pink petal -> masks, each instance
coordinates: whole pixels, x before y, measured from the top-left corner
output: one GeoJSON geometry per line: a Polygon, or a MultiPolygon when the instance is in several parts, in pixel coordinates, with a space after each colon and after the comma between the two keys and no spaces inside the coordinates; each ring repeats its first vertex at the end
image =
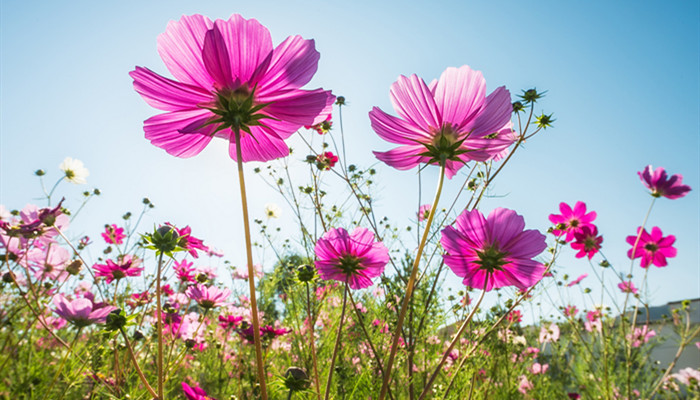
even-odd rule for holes
{"type": "Polygon", "coordinates": [[[214,79],[217,88],[235,88],[234,79],[232,75],[231,62],[223,34],[218,30],[220,20],[216,22],[213,28],[206,33],[203,47],[202,56],[205,67],[210,76],[214,79]]]}
{"type": "Polygon", "coordinates": [[[240,83],[250,83],[251,87],[256,84],[256,80],[269,64],[273,48],[270,33],[267,28],[254,19],[246,20],[241,15],[235,14],[228,21],[218,20],[215,23],[219,29],[226,43],[233,77],[238,79],[240,83]]]}
{"type": "Polygon", "coordinates": [[[489,239],[498,243],[501,250],[505,250],[510,241],[521,233],[525,227],[525,223],[524,218],[516,213],[515,211],[503,208],[496,208],[491,212],[487,218],[487,224],[491,235],[489,239]]]}
{"type": "Polygon", "coordinates": [[[136,67],[136,69],[128,74],[134,79],[133,84],[134,88],[143,98],[148,104],[155,108],[166,111],[180,111],[197,107],[198,104],[205,103],[212,99],[211,93],[196,86],[190,85],[165,78],[146,68],[140,67],[136,67]]]}
{"type": "Polygon", "coordinates": [[[475,119],[465,121],[464,125],[460,126],[460,131],[470,131],[472,137],[479,137],[497,132],[510,122],[512,111],[512,106],[509,92],[503,85],[492,92],[485,100],[484,106],[479,114],[475,119]]]}
{"type": "Polygon", "coordinates": [[[315,44],[313,40],[305,40],[300,36],[290,36],[276,47],[273,51],[272,57],[268,68],[260,82],[258,94],[263,96],[277,92],[300,88],[309,82],[317,70],[318,62],[320,58],[320,53],[315,50],[315,44]]]}
{"type": "Polygon", "coordinates": [[[382,138],[392,143],[410,145],[414,145],[418,143],[429,143],[433,140],[430,135],[416,126],[402,119],[390,115],[375,106],[369,113],[372,129],[382,138]]]}
{"type": "Polygon", "coordinates": [[[423,80],[414,74],[410,77],[400,76],[396,82],[392,84],[390,92],[390,97],[395,110],[403,118],[411,122],[426,132],[441,127],[441,119],[431,92],[423,80]]]}
{"type": "Polygon", "coordinates": [[[486,84],[481,72],[472,70],[470,67],[465,65],[459,68],[450,67],[443,72],[435,88],[435,102],[439,111],[442,116],[442,123],[450,122],[457,125],[461,125],[466,121],[475,117],[482,107],[486,93],[486,84]]]}
{"type": "MultiPolygon", "coordinates": [[[[257,126],[250,128],[252,134],[243,134],[241,138],[241,153],[243,162],[256,161],[267,161],[283,157],[289,155],[289,148],[284,141],[275,134],[271,129],[257,126]]],[[[236,146],[233,138],[230,138],[229,154],[232,159],[237,160],[236,146]]]]}
{"type": "Polygon", "coordinates": [[[212,21],[201,15],[194,15],[190,16],[184,16],[178,21],[170,21],[165,32],[158,36],[158,51],[170,73],[178,80],[185,83],[207,89],[213,87],[213,80],[206,70],[202,58],[202,51],[206,32],[213,27],[212,21]]]}
{"type": "Polygon", "coordinates": [[[402,170],[407,170],[417,166],[422,162],[428,161],[427,157],[422,157],[417,154],[425,151],[425,147],[421,145],[415,146],[403,146],[384,152],[373,151],[374,155],[381,161],[392,167],[402,170]]]}
{"type": "Polygon", "coordinates": [[[326,91],[322,89],[310,90],[303,90],[295,89],[264,96],[262,96],[257,100],[262,103],[272,103],[263,109],[263,111],[276,119],[289,123],[298,125],[298,130],[301,126],[308,125],[312,125],[320,114],[327,115],[330,111],[335,98],[330,91],[326,91]]]}
{"type": "Polygon", "coordinates": [[[202,133],[191,133],[183,134],[178,131],[194,123],[201,124],[209,118],[211,114],[208,110],[202,110],[198,109],[189,111],[173,112],[157,115],[150,118],[144,122],[145,137],[154,145],[163,149],[170,154],[178,157],[187,158],[199,154],[206,146],[212,138],[211,133],[214,129],[213,125],[202,129],[202,133]]]}

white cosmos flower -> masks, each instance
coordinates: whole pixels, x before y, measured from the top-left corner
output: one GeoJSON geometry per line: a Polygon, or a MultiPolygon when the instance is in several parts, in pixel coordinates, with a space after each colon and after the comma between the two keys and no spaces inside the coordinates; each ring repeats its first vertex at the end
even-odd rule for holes
{"type": "Polygon", "coordinates": [[[265,215],[269,218],[279,218],[281,214],[282,211],[281,211],[280,207],[273,203],[269,203],[265,205],[265,215]]]}
{"type": "Polygon", "coordinates": [[[84,166],[83,162],[77,159],[74,159],[70,157],[66,157],[63,162],[59,165],[59,169],[63,170],[66,178],[70,183],[81,184],[87,184],[86,177],[89,176],[89,172],[84,166]]]}

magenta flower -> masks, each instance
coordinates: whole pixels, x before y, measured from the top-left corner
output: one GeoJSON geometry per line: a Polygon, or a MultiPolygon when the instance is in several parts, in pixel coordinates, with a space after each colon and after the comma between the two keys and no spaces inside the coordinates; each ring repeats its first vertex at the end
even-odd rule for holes
{"type": "MultiPolygon", "coordinates": [[[[637,236],[628,236],[626,239],[627,243],[633,246],[627,253],[628,257],[635,259],[641,257],[641,267],[646,268],[652,264],[658,267],[663,267],[667,265],[666,257],[675,257],[678,251],[673,246],[675,240],[675,236],[671,235],[664,237],[661,229],[657,227],[653,227],[650,235],[645,229],[641,233],[641,235],[635,249],[635,243],[637,240],[637,236]]],[[[643,228],[639,227],[637,231],[639,236],[639,231],[643,228]]]]}
{"type": "Polygon", "coordinates": [[[575,242],[571,243],[572,248],[579,251],[576,255],[577,258],[582,258],[587,255],[590,260],[600,250],[603,240],[602,236],[598,236],[598,231],[596,226],[591,225],[582,227],[580,231],[574,234],[575,242]]]}
{"type": "Polygon", "coordinates": [[[193,263],[184,259],[180,261],[175,260],[173,268],[175,271],[177,277],[182,283],[195,282],[196,278],[195,273],[195,268],[193,268],[193,263]]]}
{"type": "Polygon", "coordinates": [[[656,336],[656,331],[648,329],[647,325],[643,325],[640,329],[640,327],[635,328],[633,333],[626,335],[626,339],[631,342],[631,346],[635,348],[647,343],[652,337],[656,336]]]}
{"type": "Polygon", "coordinates": [[[524,291],[534,285],[541,279],[546,268],[543,264],[533,259],[546,248],[545,236],[536,230],[524,230],[525,224],[524,218],[511,209],[497,208],[486,218],[477,210],[463,212],[456,220],[454,226],[449,226],[442,230],[441,242],[446,251],[444,258],[445,262],[457,276],[463,277],[465,285],[489,291],[493,289],[513,285],[524,291]]]}
{"type": "Polygon", "coordinates": [[[522,315],[521,311],[517,310],[512,310],[506,317],[507,321],[511,323],[518,323],[522,322],[522,315]]]}
{"type": "Polygon", "coordinates": [[[239,15],[232,15],[229,20],[212,21],[202,15],[192,15],[170,22],[166,30],[158,39],[158,50],[167,68],[178,81],[165,78],[142,66],[129,73],[134,80],[134,88],[149,105],[166,112],[150,118],[144,122],[145,137],[155,145],[178,157],[191,157],[200,153],[214,136],[230,140],[229,155],[236,160],[235,130],[240,130],[242,161],[266,161],[289,155],[289,148],[283,141],[303,126],[319,123],[330,113],[334,99],[330,92],[319,89],[309,91],[299,89],[310,81],[316,70],[320,55],[315,49],[314,41],[291,35],[274,49],[270,32],[255,19],[246,20],[239,15]]]}
{"type": "Polygon", "coordinates": [[[580,232],[584,226],[593,226],[592,222],[596,219],[597,213],[593,211],[586,213],[586,204],[578,200],[573,209],[567,204],[562,202],[559,207],[561,214],[550,214],[549,219],[556,227],[551,231],[554,235],[559,236],[566,234],[565,240],[567,243],[573,241],[575,233],[580,232]]]}
{"type": "Polygon", "coordinates": [[[111,244],[119,245],[123,243],[123,239],[127,238],[124,233],[124,229],[114,224],[110,225],[105,225],[105,232],[101,233],[102,236],[106,243],[111,244]]]}
{"type": "Polygon", "coordinates": [[[202,240],[191,235],[191,230],[190,226],[186,226],[183,228],[178,228],[173,225],[169,223],[165,224],[169,226],[175,230],[179,236],[179,241],[178,245],[186,250],[195,258],[199,257],[197,250],[200,250],[204,252],[208,252],[209,248],[203,244],[202,240]]]}
{"type": "Polygon", "coordinates": [[[91,297],[78,298],[72,301],[67,299],[61,294],[54,296],[53,301],[56,308],[54,312],[77,327],[80,328],[88,326],[94,323],[104,323],[108,314],[117,308],[112,306],[107,306],[101,303],[94,303],[91,297]]]}
{"type": "Polygon", "coordinates": [[[624,293],[628,293],[637,294],[638,290],[631,281],[625,281],[623,282],[622,282],[617,285],[620,290],[624,293]]]}
{"type": "Polygon", "coordinates": [[[465,65],[459,68],[447,68],[439,79],[428,85],[415,74],[409,77],[401,76],[391,85],[390,95],[393,106],[400,118],[391,116],[375,106],[369,113],[372,127],[382,139],[402,146],[385,152],[374,152],[378,159],[399,170],[408,170],[422,163],[437,164],[446,162],[446,174],[450,179],[468,161],[486,161],[492,159],[509,147],[515,139],[510,121],[512,109],[510,94],[504,87],[499,87],[486,97],[486,83],[480,71],[476,71],[465,65]]]}
{"type": "Polygon", "coordinates": [[[181,383],[183,391],[187,400],[216,400],[213,398],[208,396],[206,392],[198,385],[194,387],[189,386],[187,383],[183,382],[181,383]]]}
{"type": "Polygon", "coordinates": [[[214,286],[207,286],[200,284],[188,287],[185,293],[192,300],[198,303],[203,308],[208,309],[223,306],[228,304],[226,301],[232,292],[228,289],[220,289],[214,286]]]}
{"type": "Polygon", "coordinates": [[[92,268],[96,271],[95,276],[101,277],[105,277],[105,280],[108,284],[115,280],[119,280],[127,276],[131,277],[140,276],[144,268],[139,268],[141,260],[130,255],[123,255],[118,259],[116,263],[111,260],[107,260],[105,264],[95,264],[92,268]]]}
{"type": "Polygon", "coordinates": [[[426,220],[429,216],[432,206],[431,204],[425,204],[421,206],[420,205],[419,210],[417,216],[418,217],[418,221],[422,221],[426,220]]]}
{"type": "Polygon", "coordinates": [[[638,174],[642,182],[647,188],[651,190],[651,195],[655,197],[665,197],[671,199],[677,199],[685,196],[691,189],[689,186],[681,184],[683,178],[681,174],[675,174],[669,179],[665,170],[663,167],[659,167],[652,171],[652,165],[647,165],[643,171],[639,171],[638,174]]]}
{"type": "Polygon", "coordinates": [[[324,170],[328,170],[336,165],[339,159],[336,155],[331,152],[326,152],[319,154],[316,158],[316,164],[319,169],[324,170]]]}
{"type": "Polygon", "coordinates": [[[328,114],[327,118],[321,122],[310,126],[309,125],[303,126],[307,129],[314,130],[320,135],[322,135],[328,133],[331,129],[333,123],[332,120],[332,114],[328,114]]]}
{"type": "Polygon", "coordinates": [[[315,265],[321,278],[325,280],[334,280],[347,283],[353,289],[359,289],[368,287],[372,285],[372,279],[381,275],[385,266],[390,260],[387,248],[380,242],[375,242],[373,233],[365,228],[357,227],[351,234],[342,228],[332,228],[318,240],[315,247],[315,254],[317,258],[315,265]]]}
{"type": "Polygon", "coordinates": [[[567,284],[567,287],[571,287],[578,284],[589,275],[586,273],[584,273],[574,280],[567,284]]]}
{"type": "Polygon", "coordinates": [[[572,318],[575,318],[578,312],[578,310],[576,306],[574,305],[567,305],[569,306],[565,307],[564,312],[565,316],[572,318]]]}

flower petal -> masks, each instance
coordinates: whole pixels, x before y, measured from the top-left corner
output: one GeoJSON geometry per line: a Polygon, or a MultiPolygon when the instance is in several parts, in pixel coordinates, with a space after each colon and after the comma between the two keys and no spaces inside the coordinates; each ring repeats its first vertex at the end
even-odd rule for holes
{"type": "Polygon", "coordinates": [[[430,143],[432,139],[431,135],[405,120],[390,115],[375,106],[369,113],[372,129],[382,138],[392,143],[410,145],[414,145],[418,143],[430,143]]]}
{"type": "MultiPolygon", "coordinates": [[[[289,155],[289,148],[284,141],[280,138],[269,128],[255,126],[250,128],[252,134],[243,134],[241,138],[241,153],[243,162],[256,161],[267,161],[283,157],[289,155]]],[[[233,160],[237,160],[236,146],[235,141],[232,136],[230,139],[229,154],[233,160]]]]}
{"type": "Polygon", "coordinates": [[[212,138],[211,134],[215,128],[211,126],[204,128],[198,133],[180,133],[180,130],[185,128],[194,124],[203,124],[212,114],[207,110],[196,109],[196,110],[172,112],[157,115],[150,118],[144,122],[145,137],[154,145],[163,149],[170,154],[178,157],[187,158],[198,154],[205,148],[212,138]]]}
{"type": "Polygon", "coordinates": [[[304,125],[313,125],[319,115],[322,114],[327,115],[331,110],[335,98],[330,91],[326,91],[322,89],[310,90],[303,90],[296,89],[277,93],[258,98],[258,101],[262,103],[271,103],[263,109],[264,112],[277,119],[293,125],[299,125],[292,131],[287,131],[287,137],[304,125]]]}
{"type": "Polygon", "coordinates": [[[497,132],[510,122],[512,107],[510,93],[503,85],[492,92],[485,100],[484,106],[479,114],[475,119],[465,120],[464,125],[460,126],[460,131],[466,131],[471,132],[470,137],[477,138],[497,132]]]}
{"type": "Polygon", "coordinates": [[[435,101],[431,92],[423,80],[414,74],[409,77],[399,76],[396,82],[392,84],[390,91],[390,97],[395,110],[403,118],[410,121],[416,126],[427,132],[432,128],[440,128],[442,123],[435,101]]]}
{"type": "Polygon", "coordinates": [[[220,31],[227,46],[231,70],[233,77],[238,79],[240,83],[248,83],[251,87],[258,83],[256,79],[262,71],[266,70],[269,64],[271,53],[273,49],[271,36],[268,29],[254,19],[247,20],[235,13],[228,21],[218,20],[214,22],[220,31]]]}
{"type": "Polygon", "coordinates": [[[465,65],[459,68],[450,67],[443,72],[439,80],[435,89],[435,102],[442,116],[442,123],[449,122],[457,125],[461,125],[465,122],[475,117],[481,109],[486,95],[486,83],[481,72],[472,70],[470,67],[465,65]]]}
{"type": "Polygon", "coordinates": [[[184,16],[178,21],[170,21],[165,32],[158,36],[158,51],[170,73],[178,80],[185,83],[207,89],[212,88],[214,81],[205,68],[202,58],[202,51],[206,32],[214,26],[210,19],[201,15],[193,15],[191,16],[184,16]]]}
{"type": "Polygon", "coordinates": [[[128,73],[133,79],[134,89],[139,93],[148,104],[155,108],[166,111],[180,111],[194,108],[199,104],[207,102],[211,100],[211,94],[197,86],[190,85],[165,78],[146,68],[136,66],[135,70],[128,73]]]}
{"type": "Polygon", "coordinates": [[[381,161],[392,167],[402,170],[407,170],[417,166],[422,162],[426,162],[429,160],[425,157],[422,157],[416,154],[418,154],[425,150],[422,145],[417,146],[403,146],[384,152],[373,151],[374,155],[381,161]]]}
{"type": "Polygon", "coordinates": [[[272,57],[268,68],[260,82],[258,94],[262,96],[281,91],[300,88],[309,82],[317,70],[318,62],[320,58],[320,54],[315,48],[315,44],[314,40],[305,40],[300,36],[290,36],[273,50],[272,57]]]}

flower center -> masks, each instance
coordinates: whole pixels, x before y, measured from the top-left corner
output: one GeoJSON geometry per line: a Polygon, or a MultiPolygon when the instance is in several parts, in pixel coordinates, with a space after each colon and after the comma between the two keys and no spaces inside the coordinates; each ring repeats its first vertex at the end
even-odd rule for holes
{"type": "Polygon", "coordinates": [[[454,126],[450,124],[447,124],[438,129],[434,129],[432,133],[433,137],[430,144],[424,144],[427,150],[420,155],[430,157],[429,164],[437,163],[441,164],[448,160],[455,161],[462,161],[457,157],[466,152],[466,149],[460,149],[460,147],[464,141],[464,139],[460,139],[457,131],[454,126]]]}
{"type": "Polygon", "coordinates": [[[488,273],[492,273],[497,270],[502,270],[502,266],[510,262],[504,258],[509,254],[506,252],[501,252],[493,245],[486,248],[482,251],[477,251],[478,261],[475,261],[475,263],[481,265],[482,269],[485,269],[488,273]]]}
{"type": "Polygon", "coordinates": [[[361,263],[361,259],[355,256],[349,255],[341,257],[338,261],[338,265],[341,270],[348,276],[353,275],[362,269],[361,263]]]}
{"type": "Polygon", "coordinates": [[[570,227],[575,228],[579,226],[580,222],[578,219],[571,219],[569,222],[570,227]]]}
{"type": "Polygon", "coordinates": [[[588,251],[593,250],[598,248],[598,244],[595,237],[591,236],[589,236],[585,238],[584,243],[585,250],[588,251]]]}
{"type": "Polygon", "coordinates": [[[216,98],[214,107],[208,109],[220,117],[208,122],[208,124],[214,123],[219,124],[217,131],[229,128],[237,132],[243,131],[250,133],[249,127],[264,125],[259,121],[264,118],[272,118],[259,112],[270,103],[255,104],[255,88],[249,89],[247,85],[242,85],[235,89],[224,88],[215,92],[216,98]]]}
{"type": "Polygon", "coordinates": [[[654,252],[658,250],[658,245],[655,243],[648,243],[644,245],[644,249],[650,252],[654,252]]]}

